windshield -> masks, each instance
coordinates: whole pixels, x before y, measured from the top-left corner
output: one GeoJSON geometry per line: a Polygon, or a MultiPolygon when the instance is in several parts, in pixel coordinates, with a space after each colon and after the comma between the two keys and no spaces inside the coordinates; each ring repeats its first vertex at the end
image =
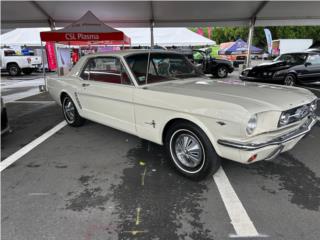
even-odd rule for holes
{"type": "Polygon", "coordinates": [[[139,85],[142,85],[150,83],[155,83],[174,80],[190,78],[200,76],[202,75],[183,55],[171,53],[150,53],[150,62],[149,66],[148,77],[147,76],[147,71],[148,53],[139,53],[125,57],[126,61],[135,77],[139,85]]]}
{"type": "Polygon", "coordinates": [[[281,55],[275,59],[273,60],[276,61],[285,61],[287,64],[292,65],[296,65],[303,64],[305,61],[307,57],[307,54],[303,53],[299,54],[285,54],[281,55]]]}

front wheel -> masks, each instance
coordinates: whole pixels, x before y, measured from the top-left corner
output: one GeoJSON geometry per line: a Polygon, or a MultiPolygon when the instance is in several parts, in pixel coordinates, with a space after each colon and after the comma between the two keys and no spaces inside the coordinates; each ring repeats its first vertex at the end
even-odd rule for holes
{"type": "Polygon", "coordinates": [[[193,180],[200,180],[206,178],[207,176],[216,172],[220,166],[220,158],[216,153],[210,141],[204,132],[200,128],[193,124],[188,122],[176,122],[168,131],[165,138],[165,144],[167,152],[171,159],[171,161],[175,168],[183,175],[193,180]]]}
{"type": "Polygon", "coordinates": [[[77,127],[82,126],[85,120],[79,115],[79,114],[74,103],[70,97],[69,96],[65,96],[62,102],[62,109],[64,117],[67,122],[70,126],[77,127]]]}
{"type": "Polygon", "coordinates": [[[11,63],[13,64],[9,64],[8,67],[8,71],[10,76],[19,76],[21,74],[21,70],[19,66],[15,63],[11,63]]]}
{"type": "Polygon", "coordinates": [[[222,65],[218,67],[216,72],[216,76],[219,78],[226,78],[228,75],[228,70],[226,66],[222,65]]]}
{"type": "Polygon", "coordinates": [[[296,82],[296,79],[295,75],[291,74],[289,74],[285,77],[284,84],[285,85],[290,86],[294,86],[296,82]]]}

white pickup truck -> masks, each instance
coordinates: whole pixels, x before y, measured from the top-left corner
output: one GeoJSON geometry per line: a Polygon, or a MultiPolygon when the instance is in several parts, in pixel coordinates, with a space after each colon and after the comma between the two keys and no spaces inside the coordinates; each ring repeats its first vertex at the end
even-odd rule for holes
{"type": "Polygon", "coordinates": [[[29,56],[17,55],[15,51],[11,49],[7,48],[3,48],[5,49],[1,49],[1,56],[0,60],[1,66],[1,71],[5,71],[9,73],[12,76],[16,76],[21,74],[21,72],[22,72],[27,75],[31,74],[34,71],[42,66],[42,58],[38,56],[29,56]]]}

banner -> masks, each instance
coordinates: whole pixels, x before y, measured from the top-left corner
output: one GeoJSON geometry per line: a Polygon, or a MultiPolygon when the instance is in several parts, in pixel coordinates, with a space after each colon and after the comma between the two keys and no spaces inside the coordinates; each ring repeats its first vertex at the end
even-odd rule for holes
{"type": "Polygon", "coordinates": [[[202,28],[198,28],[197,31],[198,34],[202,36],[204,35],[204,32],[202,28]]]}
{"type": "Polygon", "coordinates": [[[49,42],[58,42],[63,43],[67,45],[69,44],[72,45],[88,45],[88,43],[97,43],[95,42],[103,43],[103,45],[110,44],[114,44],[114,43],[122,45],[123,44],[130,45],[132,40],[128,37],[122,32],[97,33],[77,32],[79,33],[68,32],[64,32],[52,31],[50,32],[40,32],[40,37],[42,41],[49,42]]]}
{"type": "Polygon", "coordinates": [[[55,44],[52,42],[46,42],[45,49],[46,49],[46,53],[47,57],[48,65],[49,70],[53,71],[57,69],[57,59],[55,53],[55,44]]]}
{"type": "Polygon", "coordinates": [[[266,37],[268,49],[268,53],[271,54],[272,54],[272,35],[270,30],[266,28],[264,30],[266,37]]]}

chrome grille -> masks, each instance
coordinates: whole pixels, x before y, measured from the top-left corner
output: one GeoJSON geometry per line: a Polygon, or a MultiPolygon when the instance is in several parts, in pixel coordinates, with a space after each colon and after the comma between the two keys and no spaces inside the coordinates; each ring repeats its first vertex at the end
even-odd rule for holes
{"type": "MultiPolygon", "coordinates": [[[[307,116],[311,113],[310,108],[310,104],[307,104],[282,112],[282,115],[288,115],[288,122],[284,125],[287,125],[301,120],[307,116]]],[[[278,127],[285,126],[280,123],[280,120],[279,119],[278,127]]]]}

